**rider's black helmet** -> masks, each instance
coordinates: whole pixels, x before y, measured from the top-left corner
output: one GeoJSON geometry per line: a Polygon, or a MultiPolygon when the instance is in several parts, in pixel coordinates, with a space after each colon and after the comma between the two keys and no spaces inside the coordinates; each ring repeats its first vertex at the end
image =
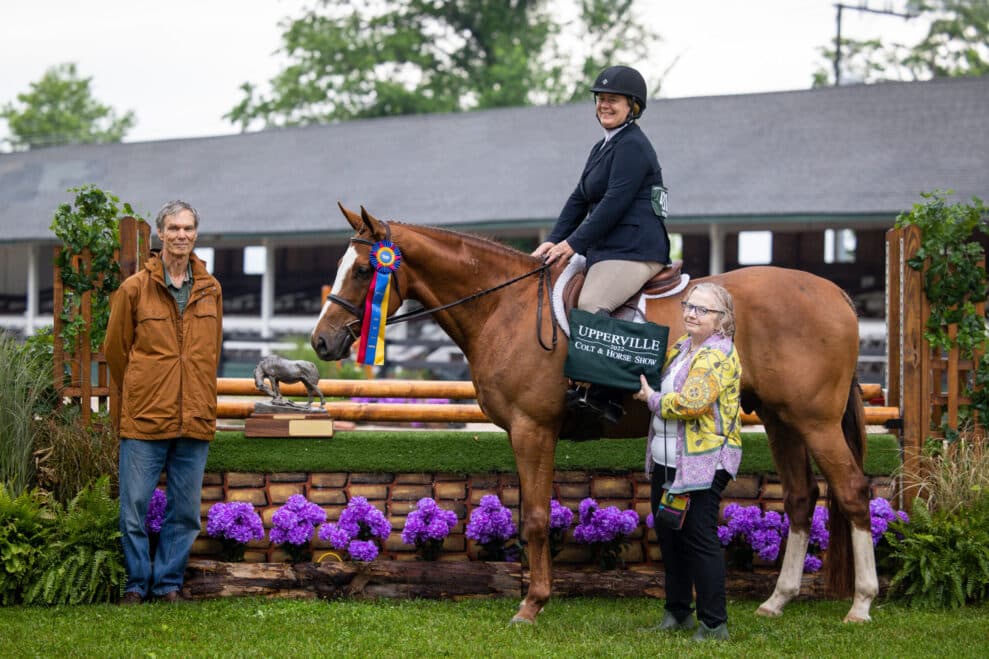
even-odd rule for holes
{"type": "Polygon", "coordinates": [[[612,66],[603,70],[597,77],[590,91],[594,93],[608,93],[624,95],[630,99],[633,109],[632,119],[637,119],[642,113],[646,107],[647,95],[647,86],[643,77],[636,69],[625,66],[612,66]],[[638,104],[638,112],[635,111],[635,104],[638,104]]]}

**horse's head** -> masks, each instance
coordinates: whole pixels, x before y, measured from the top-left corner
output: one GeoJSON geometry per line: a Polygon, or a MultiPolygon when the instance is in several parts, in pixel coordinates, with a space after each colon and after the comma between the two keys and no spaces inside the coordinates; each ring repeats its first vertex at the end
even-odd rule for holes
{"type": "MultiPolygon", "coordinates": [[[[349,247],[339,262],[332,289],[311,336],[311,345],[320,359],[327,361],[337,360],[348,356],[351,345],[359,337],[366,299],[374,272],[370,259],[371,248],[375,243],[388,237],[389,230],[386,224],[373,217],[362,206],[360,215],[338,204],[342,212],[356,233],[351,237],[349,247]]],[[[398,295],[390,295],[388,314],[393,313],[401,303],[398,295]]]]}

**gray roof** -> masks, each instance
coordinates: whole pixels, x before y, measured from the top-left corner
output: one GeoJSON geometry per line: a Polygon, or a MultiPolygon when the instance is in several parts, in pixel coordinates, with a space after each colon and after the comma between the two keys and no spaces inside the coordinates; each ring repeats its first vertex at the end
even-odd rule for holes
{"type": "MultiPolygon", "coordinates": [[[[362,204],[379,217],[446,226],[552,223],[574,185],[590,146],[600,137],[590,102],[561,106],[513,108],[452,114],[395,117],[210,138],[64,147],[0,155],[0,242],[51,239],[48,227],[57,204],[72,200],[67,188],[89,182],[111,191],[150,215],[166,200],[179,197],[197,205],[203,217],[202,237],[225,238],[349,232],[335,202],[355,207],[362,204]]],[[[691,220],[731,221],[881,216],[883,221],[921,200],[918,193],[939,188],[954,188],[960,201],[989,194],[989,80],[989,76],[915,83],[890,83],[759,94],[655,100],[639,122],[656,147],[671,194],[673,225],[688,226],[691,220]]]]}

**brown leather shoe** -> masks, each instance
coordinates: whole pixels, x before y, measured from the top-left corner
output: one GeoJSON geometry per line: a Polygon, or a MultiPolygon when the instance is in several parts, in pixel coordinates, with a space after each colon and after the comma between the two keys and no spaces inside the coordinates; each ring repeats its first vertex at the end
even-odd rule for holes
{"type": "Polygon", "coordinates": [[[142,596],[139,592],[135,591],[127,591],[124,595],[119,602],[120,605],[137,605],[141,604],[143,600],[142,596]]]}

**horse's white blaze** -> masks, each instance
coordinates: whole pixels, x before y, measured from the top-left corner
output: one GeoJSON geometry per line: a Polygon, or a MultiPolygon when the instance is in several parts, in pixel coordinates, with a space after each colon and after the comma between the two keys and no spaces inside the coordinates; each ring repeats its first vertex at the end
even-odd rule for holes
{"type": "MultiPolygon", "coordinates": [[[[351,244],[342,258],[336,273],[335,279],[331,290],[331,294],[338,295],[342,289],[345,279],[357,258],[357,252],[351,244]]],[[[318,320],[322,320],[323,316],[327,313],[332,303],[330,300],[327,300],[322,309],[318,320]]]]}
{"type": "Polygon", "coordinates": [[[855,574],[855,592],[852,606],[845,618],[845,622],[863,622],[871,620],[870,611],[871,602],[878,593],[878,580],[876,570],[874,548],[870,529],[860,529],[853,526],[852,531],[852,546],[854,558],[855,574]]]}
{"type": "Polygon", "coordinates": [[[774,617],[781,615],[783,607],[794,597],[799,594],[804,561],[806,556],[809,539],[809,533],[805,531],[797,531],[791,528],[788,533],[787,543],[782,566],[773,594],[757,610],[757,614],[774,617]]]}

